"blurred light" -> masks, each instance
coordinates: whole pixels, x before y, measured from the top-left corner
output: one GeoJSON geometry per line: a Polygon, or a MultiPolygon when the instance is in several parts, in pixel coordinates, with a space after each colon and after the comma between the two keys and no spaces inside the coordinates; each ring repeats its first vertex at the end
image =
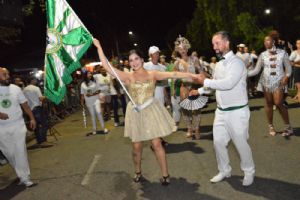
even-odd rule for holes
{"type": "Polygon", "coordinates": [[[123,62],[123,60],[118,61],[122,64],[123,62]]]}
{"type": "Polygon", "coordinates": [[[134,46],[138,46],[138,44],[136,43],[134,43],[134,46]]]}
{"type": "Polygon", "coordinates": [[[42,76],[44,72],[41,70],[40,70],[36,72],[35,75],[35,76],[37,79],[41,79],[42,76]]]}
{"type": "Polygon", "coordinates": [[[131,31],[129,31],[129,35],[133,35],[133,32],[131,31]]]}
{"type": "Polygon", "coordinates": [[[87,64],[84,66],[89,66],[93,67],[97,65],[102,65],[102,63],[100,62],[92,62],[87,64]]]}
{"type": "Polygon", "coordinates": [[[265,9],[265,14],[269,15],[271,13],[271,9],[265,9]]]}

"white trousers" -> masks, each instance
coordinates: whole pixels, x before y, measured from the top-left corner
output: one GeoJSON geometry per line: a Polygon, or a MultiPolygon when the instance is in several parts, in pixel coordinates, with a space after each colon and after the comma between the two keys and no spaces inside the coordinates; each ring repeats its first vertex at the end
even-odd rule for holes
{"type": "Polygon", "coordinates": [[[27,155],[26,142],[26,134],[27,130],[24,121],[19,121],[17,122],[12,124],[1,126],[0,135],[0,149],[14,169],[16,173],[19,178],[24,180],[29,178],[30,172],[27,155]]]}
{"type": "Polygon", "coordinates": [[[164,107],[165,103],[165,97],[164,93],[165,87],[161,86],[156,86],[155,90],[155,94],[154,95],[155,99],[157,99],[164,107]]]}
{"type": "Polygon", "coordinates": [[[94,104],[88,105],[88,104],[86,105],[89,111],[91,118],[93,127],[93,131],[96,131],[97,129],[96,116],[97,116],[103,130],[105,128],[104,126],[104,122],[103,117],[101,111],[100,102],[101,101],[97,99],[94,104]]]}
{"type": "Polygon", "coordinates": [[[255,168],[250,147],[247,141],[249,137],[249,132],[248,134],[249,126],[250,113],[248,105],[246,107],[239,109],[231,111],[222,111],[217,109],[215,113],[215,118],[213,128],[213,135],[214,145],[218,167],[219,172],[226,174],[231,172],[231,168],[228,154],[227,146],[230,140],[232,140],[239,154],[241,161],[240,165],[245,174],[253,175],[255,172],[255,168]]]}
{"type": "Polygon", "coordinates": [[[180,110],[181,108],[179,102],[180,104],[180,96],[175,96],[177,97],[171,96],[172,110],[172,112],[173,118],[175,122],[179,122],[181,117],[181,113],[180,110]]]}

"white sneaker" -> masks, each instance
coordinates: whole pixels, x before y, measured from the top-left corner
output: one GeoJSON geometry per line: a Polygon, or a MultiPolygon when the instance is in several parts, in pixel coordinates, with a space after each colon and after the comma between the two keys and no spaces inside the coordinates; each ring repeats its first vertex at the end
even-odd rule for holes
{"type": "Polygon", "coordinates": [[[95,131],[92,132],[93,136],[94,135],[98,133],[95,131]]]}
{"type": "Polygon", "coordinates": [[[210,180],[211,183],[216,183],[221,181],[225,178],[227,178],[231,177],[231,173],[230,172],[226,174],[224,174],[220,172],[218,174],[211,179],[210,180]]]}
{"type": "Polygon", "coordinates": [[[106,127],[104,130],[105,135],[106,134],[110,132],[109,131],[106,127]]]}
{"type": "Polygon", "coordinates": [[[0,159],[0,165],[4,165],[8,163],[9,162],[5,159],[0,159]]]}
{"type": "Polygon", "coordinates": [[[117,127],[119,126],[119,123],[114,123],[114,126],[117,127]]]}
{"type": "Polygon", "coordinates": [[[21,180],[18,185],[23,185],[27,187],[32,187],[36,185],[37,185],[37,184],[33,182],[29,179],[23,179],[25,180],[21,180]]]}
{"type": "Polygon", "coordinates": [[[254,174],[250,174],[252,175],[245,175],[242,183],[243,186],[250,186],[254,181],[254,174]]]}

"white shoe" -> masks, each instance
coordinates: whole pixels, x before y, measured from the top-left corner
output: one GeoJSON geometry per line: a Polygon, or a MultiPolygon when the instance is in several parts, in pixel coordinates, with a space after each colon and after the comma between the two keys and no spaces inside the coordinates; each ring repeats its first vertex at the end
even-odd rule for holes
{"type": "Polygon", "coordinates": [[[37,185],[37,184],[33,182],[29,179],[23,179],[25,180],[21,180],[18,185],[23,185],[27,187],[32,187],[36,185],[37,185]]]}
{"type": "Polygon", "coordinates": [[[221,181],[225,178],[227,178],[231,177],[231,173],[230,172],[226,174],[224,174],[220,172],[218,174],[211,179],[210,180],[211,183],[216,183],[221,181]]]}
{"type": "Polygon", "coordinates": [[[109,133],[109,130],[105,128],[104,131],[105,134],[109,133]]]}
{"type": "Polygon", "coordinates": [[[114,126],[117,127],[119,126],[119,123],[114,123],[114,126]]]}
{"type": "Polygon", "coordinates": [[[250,186],[254,181],[254,174],[250,174],[252,175],[245,175],[242,183],[243,186],[250,186]]]}
{"type": "Polygon", "coordinates": [[[95,135],[98,133],[95,131],[93,131],[92,134],[95,135]]]}

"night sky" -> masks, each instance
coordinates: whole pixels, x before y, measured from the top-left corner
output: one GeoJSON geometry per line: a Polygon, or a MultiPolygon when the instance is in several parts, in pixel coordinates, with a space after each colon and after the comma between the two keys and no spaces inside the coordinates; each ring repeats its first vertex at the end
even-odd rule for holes
{"type": "MultiPolygon", "coordinates": [[[[165,52],[170,53],[174,47],[174,41],[179,34],[185,35],[187,23],[192,19],[193,14],[196,4],[195,0],[186,0],[179,3],[169,0],[97,0],[67,0],[75,12],[95,38],[99,38],[108,57],[112,57],[112,54],[117,55],[117,44],[122,57],[125,57],[126,53],[133,48],[138,48],[146,55],[149,47],[155,45],[165,52]],[[133,32],[133,36],[128,34],[129,30],[133,32]],[[132,44],[138,43],[137,47],[132,44]]],[[[17,46],[0,48],[0,58],[3,65],[23,68],[40,66],[43,62],[46,44],[46,16],[44,11],[43,13],[38,5],[31,16],[23,18],[22,34],[17,46]]],[[[86,57],[96,58],[96,50],[92,47],[88,52],[86,57]]],[[[18,13],[10,13],[12,18],[15,16],[20,16],[20,8],[18,13]]],[[[27,4],[29,0],[19,0],[27,4]]]]}
{"type": "Polygon", "coordinates": [[[186,25],[192,17],[195,6],[195,0],[187,0],[183,1],[179,4],[174,1],[167,0],[118,0],[120,1],[113,0],[109,1],[105,0],[70,0],[68,1],[83,22],[95,37],[100,37],[103,43],[104,47],[111,48],[115,51],[117,42],[121,52],[127,51],[132,48],[134,48],[133,44],[137,43],[140,48],[145,51],[151,45],[156,45],[163,49],[167,49],[167,38],[173,38],[175,40],[177,34],[184,34],[186,25]],[[128,36],[128,31],[131,31],[135,34],[132,36],[128,36]],[[168,33],[172,30],[176,35],[171,35],[168,33]]]}

